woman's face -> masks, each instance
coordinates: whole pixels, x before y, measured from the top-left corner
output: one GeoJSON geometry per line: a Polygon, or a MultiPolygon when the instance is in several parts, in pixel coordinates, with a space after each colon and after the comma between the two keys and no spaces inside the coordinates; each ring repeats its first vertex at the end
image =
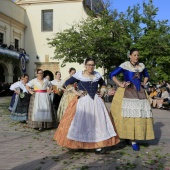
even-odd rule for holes
{"type": "Polygon", "coordinates": [[[85,65],[85,66],[87,72],[92,73],[94,70],[95,66],[95,62],[93,61],[88,61],[85,65]]]}
{"type": "Polygon", "coordinates": [[[61,77],[61,73],[59,71],[56,76],[55,74],[56,79],[60,79],[61,77]]]}
{"type": "Polygon", "coordinates": [[[43,71],[41,69],[39,72],[38,70],[37,77],[37,78],[42,80],[43,78],[43,71]]]}
{"type": "Polygon", "coordinates": [[[138,51],[134,51],[130,56],[130,61],[133,63],[137,63],[139,59],[139,52],[138,51]]]}
{"type": "Polygon", "coordinates": [[[70,72],[70,76],[74,75],[76,72],[77,71],[73,70],[70,72]]]}
{"type": "Polygon", "coordinates": [[[22,77],[23,82],[26,83],[28,82],[29,78],[28,76],[24,76],[26,77],[22,77]]]}

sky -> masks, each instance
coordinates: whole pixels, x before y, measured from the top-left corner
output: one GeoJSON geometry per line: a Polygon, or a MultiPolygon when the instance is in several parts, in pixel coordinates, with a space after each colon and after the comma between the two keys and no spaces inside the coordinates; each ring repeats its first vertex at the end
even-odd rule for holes
{"type": "MultiPolygon", "coordinates": [[[[164,20],[168,19],[170,23],[170,0],[153,0],[153,3],[156,8],[157,6],[159,10],[157,14],[156,19],[160,20],[164,20]]],[[[132,6],[138,3],[141,4],[141,8],[142,6],[142,4],[144,0],[110,0],[111,4],[111,9],[117,9],[119,13],[120,12],[125,12],[127,10],[128,6],[132,6]]],[[[145,0],[146,3],[150,2],[148,1],[150,0],[145,0]]]]}
{"type": "MultiPolygon", "coordinates": [[[[160,20],[164,20],[168,19],[170,23],[170,0],[153,0],[153,2],[154,6],[159,8],[159,10],[157,14],[156,19],[160,20]]],[[[141,4],[141,8],[142,6],[143,1],[147,2],[146,3],[150,1],[148,0],[110,0],[111,4],[111,9],[117,9],[119,13],[120,12],[125,12],[127,10],[128,6],[132,6],[138,3],[141,4]]],[[[14,1],[16,0],[11,0],[14,1]]],[[[108,0],[103,0],[106,1],[108,0]]]]}

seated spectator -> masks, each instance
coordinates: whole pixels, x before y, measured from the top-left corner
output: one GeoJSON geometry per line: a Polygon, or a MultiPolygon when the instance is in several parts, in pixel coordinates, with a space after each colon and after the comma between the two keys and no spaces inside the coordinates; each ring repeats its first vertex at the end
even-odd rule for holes
{"type": "Polygon", "coordinates": [[[170,92],[170,82],[167,82],[167,86],[166,87],[169,94],[170,92]]]}
{"type": "Polygon", "coordinates": [[[160,88],[161,87],[161,83],[159,81],[156,85],[156,88],[160,88]]]}
{"type": "Polygon", "coordinates": [[[157,98],[153,100],[153,107],[156,108],[154,107],[161,108],[164,101],[169,97],[169,93],[167,91],[166,87],[162,87],[161,90],[162,91],[161,98],[157,98]]]}
{"type": "Polygon", "coordinates": [[[154,98],[157,94],[157,92],[155,88],[153,87],[151,87],[150,90],[150,95],[149,95],[153,100],[154,98]]]}
{"type": "Polygon", "coordinates": [[[150,103],[152,104],[153,100],[153,98],[154,100],[157,95],[157,92],[155,87],[151,87],[150,89],[149,96],[150,103]]]}
{"type": "Polygon", "coordinates": [[[166,99],[168,100],[164,100],[163,104],[163,108],[168,107],[170,106],[170,98],[166,99]]]}
{"type": "Polygon", "coordinates": [[[167,86],[167,82],[164,80],[161,85],[161,87],[166,87],[167,86]]]}

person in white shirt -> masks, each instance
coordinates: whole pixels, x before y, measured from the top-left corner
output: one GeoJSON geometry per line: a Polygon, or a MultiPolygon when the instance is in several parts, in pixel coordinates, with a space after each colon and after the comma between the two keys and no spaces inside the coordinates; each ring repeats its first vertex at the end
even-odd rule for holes
{"type": "Polygon", "coordinates": [[[21,80],[15,83],[10,86],[10,90],[15,91],[13,92],[17,95],[15,95],[15,101],[13,106],[11,110],[11,119],[17,121],[25,121],[23,122],[27,121],[28,115],[28,108],[30,99],[30,95],[28,93],[27,89],[25,88],[26,84],[27,83],[29,78],[28,74],[24,74],[21,79],[21,80]]]}
{"type": "Polygon", "coordinates": [[[43,130],[48,128],[49,127],[51,128],[53,126],[52,123],[52,112],[50,99],[49,94],[51,91],[51,82],[43,77],[43,70],[39,69],[38,69],[36,73],[37,74],[37,78],[33,79],[26,84],[26,88],[31,95],[32,93],[32,95],[29,107],[28,120],[28,126],[32,128],[39,128],[39,131],[43,131],[43,130]],[[33,88],[33,90],[30,89],[33,88]],[[49,126],[48,125],[49,123],[49,126]]]}
{"type": "Polygon", "coordinates": [[[162,93],[161,98],[156,98],[158,99],[153,100],[153,107],[156,107],[157,105],[157,108],[161,108],[164,101],[164,99],[165,99],[169,98],[169,94],[166,88],[167,87],[162,87],[161,89],[162,93]]]}

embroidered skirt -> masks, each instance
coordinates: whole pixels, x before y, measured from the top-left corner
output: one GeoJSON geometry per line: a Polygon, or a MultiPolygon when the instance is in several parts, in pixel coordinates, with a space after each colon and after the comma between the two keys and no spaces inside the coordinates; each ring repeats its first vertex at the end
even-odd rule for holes
{"type": "Polygon", "coordinates": [[[153,117],[148,97],[144,89],[141,87],[140,91],[137,91],[134,85],[129,86],[131,87],[123,88],[118,88],[113,99],[111,106],[111,113],[114,119],[114,120],[119,137],[123,139],[138,140],[151,140],[155,138],[154,136],[153,123],[153,117]]]}
{"type": "Polygon", "coordinates": [[[75,94],[71,92],[65,92],[62,97],[57,111],[57,122],[61,122],[60,121],[68,106],[71,101],[75,96],[75,94]]]}
{"type": "Polygon", "coordinates": [[[113,120],[112,122],[111,116],[108,112],[104,103],[101,98],[100,98],[96,95],[94,100],[89,97],[91,96],[87,95],[85,96],[80,98],[79,100],[77,96],[75,96],[68,106],[62,118],[58,128],[54,136],[54,138],[57,142],[57,143],[63,147],[65,147],[73,149],[89,149],[100,148],[114,145],[118,143],[119,143],[119,138],[116,133],[114,127],[113,120]]]}
{"type": "Polygon", "coordinates": [[[25,93],[24,92],[25,96],[24,98],[20,98],[20,96],[19,95],[15,95],[15,100],[11,113],[11,119],[17,121],[24,121],[25,119],[25,122],[28,118],[28,110],[30,98],[30,94],[25,93]]]}

